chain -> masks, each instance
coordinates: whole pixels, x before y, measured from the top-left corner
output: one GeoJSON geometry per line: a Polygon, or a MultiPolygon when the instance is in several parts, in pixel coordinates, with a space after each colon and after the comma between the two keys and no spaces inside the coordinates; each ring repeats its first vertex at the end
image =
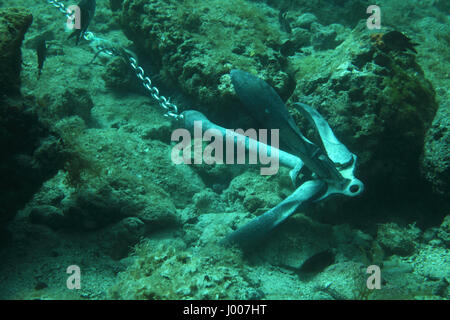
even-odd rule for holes
{"type": "Polygon", "coordinates": [[[55,0],[47,0],[47,2],[55,7],[69,19],[72,19],[75,12],[73,11],[69,11],[62,2],[55,0]]]}
{"type": "Polygon", "coordinates": [[[159,105],[166,110],[165,116],[172,117],[176,120],[180,120],[183,116],[178,113],[178,109],[176,105],[172,103],[167,99],[164,96],[160,95],[159,90],[154,86],[153,86],[150,78],[145,76],[143,68],[138,65],[136,59],[133,57],[129,56],[129,60],[130,66],[136,71],[136,76],[142,81],[143,85],[150,93],[153,98],[158,101],[159,105]]]}
{"type": "MultiPolygon", "coordinates": [[[[166,112],[164,116],[173,118],[176,120],[182,119],[182,115],[178,114],[178,107],[160,94],[158,89],[152,85],[151,79],[145,75],[143,68],[138,65],[136,59],[129,54],[123,49],[119,49],[112,46],[102,45],[108,42],[96,36],[91,32],[85,32],[83,35],[84,39],[91,42],[98,41],[101,43],[96,45],[97,50],[109,55],[121,56],[124,58],[128,59],[128,62],[135,72],[137,77],[142,81],[143,85],[150,93],[150,94],[166,112]]],[[[62,2],[55,0],[47,0],[47,2],[57,8],[61,13],[65,14],[67,18],[72,19],[74,12],[69,11],[62,2]]]]}

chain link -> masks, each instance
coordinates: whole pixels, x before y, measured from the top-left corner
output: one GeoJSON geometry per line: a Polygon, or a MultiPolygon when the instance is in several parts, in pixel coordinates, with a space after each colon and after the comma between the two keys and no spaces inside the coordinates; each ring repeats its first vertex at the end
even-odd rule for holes
{"type": "MultiPolygon", "coordinates": [[[[125,50],[121,50],[111,46],[101,45],[108,42],[97,37],[91,32],[85,32],[83,35],[84,39],[92,42],[97,40],[101,43],[96,45],[97,50],[98,50],[109,55],[121,56],[128,59],[128,62],[135,72],[138,79],[142,81],[144,87],[148,90],[150,94],[166,112],[164,116],[173,118],[176,120],[182,119],[182,115],[178,114],[178,107],[160,94],[158,89],[152,85],[151,79],[145,76],[145,71],[137,63],[136,59],[129,54],[125,53],[125,50]]],[[[72,19],[74,12],[68,10],[62,2],[55,0],[47,0],[47,2],[57,8],[61,13],[65,14],[67,18],[72,19]]]]}
{"type": "Polygon", "coordinates": [[[88,41],[93,41],[97,39],[92,32],[88,31],[85,31],[83,34],[84,39],[88,41]]]}
{"type": "Polygon", "coordinates": [[[69,9],[66,9],[65,5],[61,2],[56,0],[47,0],[47,2],[55,7],[69,19],[73,19],[74,18],[73,16],[75,12],[73,11],[69,11],[69,9]]]}

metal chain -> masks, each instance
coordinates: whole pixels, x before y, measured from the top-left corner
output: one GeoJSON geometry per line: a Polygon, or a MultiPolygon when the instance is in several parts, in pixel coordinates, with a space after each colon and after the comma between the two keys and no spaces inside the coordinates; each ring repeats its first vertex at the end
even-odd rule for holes
{"type": "MultiPolygon", "coordinates": [[[[99,43],[96,47],[97,49],[109,55],[121,56],[128,59],[128,62],[135,72],[137,77],[142,81],[144,87],[149,91],[151,95],[159,104],[166,112],[164,116],[173,118],[176,120],[182,119],[182,115],[178,114],[178,110],[177,106],[160,94],[158,89],[152,85],[151,79],[145,76],[145,73],[142,67],[138,66],[137,62],[135,58],[128,54],[124,57],[123,50],[119,50],[113,47],[105,46],[99,43]]],[[[74,13],[65,8],[64,4],[62,2],[55,0],[47,0],[47,2],[57,8],[61,13],[65,14],[67,18],[71,19],[74,13]]],[[[88,41],[93,41],[97,40],[103,43],[108,43],[105,40],[98,38],[91,32],[85,32],[83,35],[84,39],[88,41]]]]}
{"type": "Polygon", "coordinates": [[[47,0],[47,2],[55,7],[69,19],[72,19],[75,12],[73,11],[69,11],[62,2],[55,0],[47,0]]]}
{"type": "Polygon", "coordinates": [[[143,85],[150,93],[153,98],[158,101],[159,105],[166,110],[165,116],[172,117],[176,120],[181,120],[183,116],[178,113],[178,109],[176,105],[172,103],[167,99],[164,96],[160,95],[159,90],[154,86],[153,86],[150,78],[145,76],[143,68],[138,65],[136,59],[133,57],[129,56],[129,61],[130,65],[135,71],[138,78],[142,81],[143,85]]]}

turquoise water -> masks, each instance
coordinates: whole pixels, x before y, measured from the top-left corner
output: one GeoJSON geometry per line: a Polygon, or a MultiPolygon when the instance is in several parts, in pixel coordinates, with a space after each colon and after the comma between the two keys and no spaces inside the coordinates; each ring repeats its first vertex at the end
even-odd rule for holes
{"type": "Polygon", "coordinates": [[[62,1],[0,0],[1,172],[0,247],[0,299],[165,299],[314,300],[359,299],[448,299],[450,225],[449,84],[449,1],[379,1],[375,7],[365,0],[339,1],[102,0],[62,1]],[[225,137],[238,129],[254,138],[237,146],[225,137]],[[267,154],[261,153],[266,143],[272,147],[267,154]],[[74,15],[69,20],[66,13],[70,5],[74,15]],[[201,120],[202,128],[194,128],[194,120],[201,120]]]}

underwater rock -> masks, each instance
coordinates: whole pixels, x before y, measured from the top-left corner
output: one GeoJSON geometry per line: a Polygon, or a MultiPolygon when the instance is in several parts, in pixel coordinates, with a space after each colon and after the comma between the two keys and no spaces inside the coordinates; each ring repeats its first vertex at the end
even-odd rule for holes
{"type": "Polygon", "coordinates": [[[25,33],[32,22],[33,17],[27,9],[23,8],[6,8],[0,10],[0,94],[0,98],[4,95],[10,96],[19,94],[20,90],[20,73],[22,61],[21,48],[25,33]]]}
{"type": "Polygon", "coordinates": [[[49,205],[59,208],[63,214],[63,228],[71,230],[97,230],[119,222],[128,217],[135,217],[144,223],[146,234],[166,228],[179,226],[176,205],[183,208],[191,202],[194,195],[205,188],[199,177],[195,175],[189,166],[177,166],[172,163],[170,157],[170,147],[160,141],[150,140],[142,140],[139,135],[127,133],[127,128],[116,129],[112,128],[89,130],[80,126],[80,117],[69,117],[59,121],[56,127],[63,137],[66,148],[70,155],[66,160],[63,173],[47,184],[35,198],[35,206],[49,205]]]}
{"type": "Polygon", "coordinates": [[[220,91],[220,78],[234,68],[250,71],[268,80],[285,98],[293,84],[290,77],[282,70],[285,59],[279,52],[280,39],[283,33],[278,26],[277,11],[264,6],[241,0],[232,0],[228,1],[214,0],[206,2],[191,1],[162,1],[124,0],[120,22],[125,33],[137,46],[141,54],[151,60],[154,65],[161,69],[161,74],[165,75],[168,86],[172,83],[181,87],[184,93],[194,98],[200,107],[207,105],[216,111],[225,104],[230,102],[231,96],[220,91]],[[275,13],[272,24],[266,11],[275,13]]]}
{"type": "Polygon", "coordinates": [[[94,105],[90,93],[86,88],[76,87],[67,87],[61,86],[54,88],[49,88],[49,92],[46,92],[40,96],[37,97],[37,102],[41,108],[38,111],[41,117],[45,119],[49,119],[50,121],[55,122],[63,118],[73,116],[78,116],[87,123],[91,123],[91,110],[94,105]]]}
{"type": "Polygon", "coordinates": [[[328,50],[336,48],[342,41],[338,41],[338,33],[335,27],[332,25],[325,27],[315,23],[312,26],[313,35],[311,40],[312,44],[316,50],[328,50]]]}
{"type": "Polygon", "coordinates": [[[131,91],[140,92],[145,91],[141,83],[140,83],[127,62],[123,59],[117,57],[110,60],[107,64],[103,74],[102,73],[102,78],[105,82],[105,86],[109,89],[119,92],[126,93],[131,91]]]}
{"type": "Polygon", "coordinates": [[[59,208],[53,206],[47,205],[37,206],[31,209],[29,217],[31,222],[33,223],[46,225],[53,229],[59,229],[64,226],[64,216],[62,212],[59,208]]]}
{"type": "Polygon", "coordinates": [[[310,29],[312,24],[313,23],[317,22],[317,18],[314,14],[310,13],[304,13],[298,17],[295,23],[295,26],[306,29],[310,29]]]}
{"type": "Polygon", "coordinates": [[[296,28],[292,36],[292,39],[287,40],[281,45],[280,49],[280,53],[284,56],[286,57],[291,56],[298,52],[301,52],[301,48],[304,47],[309,46],[311,42],[311,33],[307,30],[300,28],[296,28]]]}
{"type": "Polygon", "coordinates": [[[438,194],[442,195],[448,199],[450,198],[450,114],[450,103],[447,101],[442,103],[438,110],[430,128],[427,132],[425,140],[424,153],[422,161],[422,172],[426,179],[432,184],[434,191],[438,194]]]}
{"type": "Polygon", "coordinates": [[[110,255],[114,260],[119,260],[126,257],[129,252],[131,247],[135,245],[145,234],[145,224],[139,218],[133,217],[128,217],[115,224],[111,229],[107,231],[103,239],[108,245],[107,252],[108,250],[110,255]]]}
{"type": "MultiPolygon", "coordinates": [[[[414,261],[413,263],[416,273],[421,275],[427,279],[432,280],[435,288],[439,286],[438,280],[444,279],[449,280],[450,278],[450,269],[448,268],[449,260],[449,250],[441,246],[424,246],[420,248],[414,257],[414,261]]],[[[449,290],[445,296],[448,298],[449,290]]]]}
{"type": "Polygon", "coordinates": [[[450,3],[448,1],[444,0],[435,0],[434,3],[435,6],[441,11],[445,12],[447,15],[450,14],[450,3]]]}
{"type": "Polygon", "coordinates": [[[112,11],[116,11],[120,9],[124,1],[122,0],[109,0],[109,4],[112,11]]]}
{"type": "Polygon", "coordinates": [[[198,174],[206,186],[207,186],[213,190],[217,193],[222,193],[223,190],[227,188],[233,178],[241,173],[245,171],[245,167],[237,165],[233,167],[229,165],[221,164],[215,164],[211,165],[205,164],[195,165],[192,167],[195,173],[198,174]]]}
{"type": "Polygon", "coordinates": [[[294,55],[296,51],[296,47],[295,43],[291,40],[286,40],[282,45],[280,49],[280,52],[283,56],[288,57],[294,55]]]}
{"type": "Polygon", "coordinates": [[[0,161],[0,174],[2,178],[0,182],[0,227],[13,218],[18,210],[22,208],[40,188],[42,183],[54,175],[63,165],[65,155],[60,141],[54,134],[50,133],[47,127],[41,123],[33,109],[21,100],[9,100],[2,103],[0,109],[0,147],[2,154],[0,161]]]}
{"type": "Polygon", "coordinates": [[[311,257],[320,252],[324,251],[328,248],[333,248],[338,245],[343,245],[335,235],[330,225],[318,223],[302,214],[294,214],[286,221],[276,228],[256,250],[260,256],[264,256],[264,260],[273,265],[288,269],[297,272],[301,265],[311,257]]]}
{"type": "Polygon", "coordinates": [[[115,190],[112,186],[105,182],[100,182],[93,181],[80,186],[68,197],[64,198],[61,202],[62,209],[66,220],[66,224],[72,230],[94,230],[99,229],[107,225],[118,221],[128,215],[132,215],[133,211],[129,209],[130,207],[130,199],[120,190],[115,190]],[[127,212],[123,212],[121,208],[128,208],[127,212]]]}
{"type": "Polygon", "coordinates": [[[158,230],[165,227],[172,226],[177,224],[176,212],[175,207],[167,194],[159,187],[148,184],[144,184],[139,180],[131,178],[126,175],[119,175],[116,177],[103,177],[102,179],[92,180],[78,187],[72,194],[61,201],[61,206],[66,220],[65,225],[69,227],[73,230],[88,230],[99,229],[128,217],[138,218],[142,223],[146,233],[158,230]],[[138,190],[143,187],[146,192],[138,190]]]}
{"type": "MultiPolygon", "coordinates": [[[[150,201],[155,197],[153,207],[157,208],[161,209],[161,213],[174,211],[173,204],[178,208],[183,208],[191,203],[194,195],[206,187],[190,165],[175,165],[171,160],[171,147],[161,141],[148,139],[144,140],[136,132],[137,128],[130,124],[117,129],[111,128],[91,130],[86,130],[66,139],[73,147],[74,158],[84,158],[80,165],[75,162],[67,168],[70,176],[78,177],[77,171],[82,170],[82,174],[87,172],[93,180],[100,178],[103,182],[94,184],[93,188],[94,192],[106,184],[125,193],[129,190],[133,190],[137,201],[141,198],[143,202],[150,201]],[[162,201],[167,198],[169,202],[162,201]],[[72,170],[75,174],[70,174],[72,170]]],[[[126,199],[133,199],[133,195],[127,195],[126,199]]],[[[81,186],[84,180],[88,181],[90,179],[81,179],[81,186]]]]}
{"type": "Polygon", "coordinates": [[[385,46],[392,50],[402,51],[406,51],[409,50],[415,53],[418,51],[414,48],[419,44],[412,42],[410,38],[404,34],[398,31],[394,30],[383,34],[381,37],[381,41],[385,44],[385,46]]]}
{"type": "MultiPolygon", "coordinates": [[[[433,87],[425,77],[421,68],[417,63],[414,53],[387,50],[366,32],[365,25],[360,24],[336,50],[318,52],[306,57],[294,56],[290,61],[297,72],[297,87],[289,101],[294,102],[300,101],[313,106],[323,115],[341,141],[358,156],[358,176],[366,185],[365,198],[378,199],[377,193],[387,201],[412,194],[411,185],[417,189],[425,188],[420,172],[420,158],[423,150],[425,135],[438,108],[433,87]]],[[[294,110],[294,117],[307,132],[308,124],[294,110]]]]}
{"type": "Polygon", "coordinates": [[[145,227],[145,231],[148,233],[160,230],[164,228],[170,227],[179,226],[179,222],[175,206],[172,202],[169,197],[163,197],[157,193],[153,193],[148,195],[146,200],[145,207],[137,213],[137,217],[144,223],[145,227]]]}
{"type": "Polygon", "coordinates": [[[310,45],[311,39],[311,33],[307,30],[300,28],[296,28],[296,29],[293,33],[293,41],[298,47],[302,47],[310,45]]]}
{"type": "Polygon", "coordinates": [[[450,246],[450,215],[447,215],[439,228],[437,233],[437,237],[441,239],[447,247],[448,249],[450,246]]]}
{"type": "Polygon", "coordinates": [[[366,279],[361,276],[364,272],[364,265],[354,261],[341,261],[330,266],[323,272],[318,274],[315,279],[317,284],[315,288],[316,294],[314,299],[321,297],[322,299],[333,300],[344,300],[361,299],[355,294],[359,291],[360,287],[366,288],[366,279]]]}
{"type": "Polygon", "coordinates": [[[446,278],[442,278],[436,287],[433,292],[434,295],[439,296],[444,298],[448,298],[449,294],[449,283],[446,278]]]}
{"type": "Polygon", "coordinates": [[[221,200],[217,193],[213,192],[211,189],[207,188],[207,189],[201,191],[195,194],[192,200],[196,209],[201,213],[210,212],[225,212],[225,205],[219,200],[221,200]]]}
{"type": "Polygon", "coordinates": [[[420,231],[418,228],[412,227],[408,229],[399,227],[396,223],[387,223],[379,226],[377,234],[377,239],[383,248],[385,248],[389,253],[393,254],[397,254],[401,256],[408,256],[414,253],[417,244],[416,243],[420,235],[420,231]]]}
{"type": "MultiPolygon", "coordinates": [[[[366,9],[370,4],[365,0],[328,1],[327,2],[321,1],[299,0],[291,1],[293,0],[263,0],[271,6],[275,8],[288,8],[286,9],[293,12],[298,7],[297,11],[300,16],[300,20],[306,23],[312,20],[319,20],[319,22],[323,24],[340,23],[352,26],[356,25],[361,19],[367,18],[366,9]]],[[[293,23],[293,28],[296,23],[293,23]]]]}
{"type": "Polygon", "coordinates": [[[254,213],[259,215],[277,205],[282,199],[279,193],[280,187],[277,183],[269,184],[267,183],[268,177],[260,176],[257,172],[247,171],[233,179],[230,184],[229,188],[224,191],[224,195],[229,203],[242,202],[244,209],[249,212],[254,213]]]}

